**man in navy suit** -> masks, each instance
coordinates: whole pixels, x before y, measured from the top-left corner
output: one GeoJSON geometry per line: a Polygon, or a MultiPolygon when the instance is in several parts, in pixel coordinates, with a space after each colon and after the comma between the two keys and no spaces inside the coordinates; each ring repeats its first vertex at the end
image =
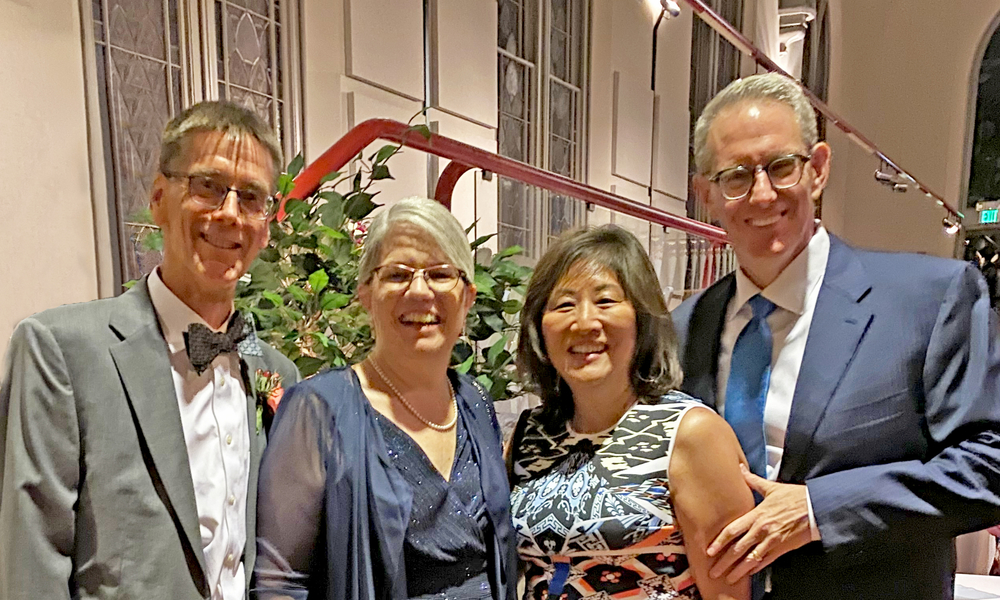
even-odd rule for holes
{"type": "Polygon", "coordinates": [[[954,593],[954,536],[1000,523],[1000,352],[996,322],[982,276],[963,262],[916,255],[860,251],[831,236],[814,216],[814,205],[829,180],[831,149],[817,139],[815,113],[795,82],[771,73],[746,78],[729,85],[706,108],[695,129],[696,193],[727,231],[740,268],[682,305],[672,314],[681,340],[685,391],[716,408],[741,435],[752,468],[758,455],[761,475],[745,474],[748,483],[763,499],[754,510],[724,528],[708,550],[717,557],[712,576],[733,578],[765,571],[771,599],[951,599],[954,593]],[[739,348],[740,336],[755,318],[755,346],[739,348]],[[761,359],[761,372],[748,376],[754,356],[761,359]],[[741,398],[739,391],[760,389],[756,400],[741,398]]]}

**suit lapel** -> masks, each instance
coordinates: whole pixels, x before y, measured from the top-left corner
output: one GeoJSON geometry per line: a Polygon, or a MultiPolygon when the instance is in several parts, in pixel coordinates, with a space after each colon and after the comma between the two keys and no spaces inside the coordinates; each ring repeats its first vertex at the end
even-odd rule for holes
{"type": "Polygon", "coordinates": [[[828,405],[844,376],[873,318],[873,314],[863,301],[871,289],[867,274],[851,248],[831,235],[829,260],[812,319],[792,402],[779,480],[795,482],[804,480],[807,454],[814,434],[828,405]]]}
{"type": "Polygon", "coordinates": [[[197,507],[187,451],[169,359],[169,350],[162,334],[148,294],[148,289],[144,280],[121,297],[122,306],[112,318],[110,326],[124,339],[110,349],[135,420],[140,437],[148,452],[147,460],[152,461],[154,484],[172,512],[184,535],[200,570],[199,588],[207,595],[208,589],[197,507]]]}
{"type": "Polygon", "coordinates": [[[714,409],[717,401],[717,378],[720,341],[729,302],[735,292],[735,275],[729,274],[704,292],[693,307],[687,329],[688,333],[684,350],[683,365],[684,377],[682,390],[714,409]]]}

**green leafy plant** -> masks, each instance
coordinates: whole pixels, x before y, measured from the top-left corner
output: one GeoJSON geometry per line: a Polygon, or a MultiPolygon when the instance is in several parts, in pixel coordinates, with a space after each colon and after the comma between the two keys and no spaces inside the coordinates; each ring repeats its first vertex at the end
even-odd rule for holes
{"type": "Polygon", "coordinates": [[[126,224],[140,229],[139,239],[140,247],[146,251],[162,251],[163,245],[162,232],[155,226],[150,208],[147,206],[135,211],[126,218],[126,224]]]}
{"type": "MultiPolygon", "coordinates": [[[[531,269],[516,262],[515,257],[523,253],[521,246],[511,246],[493,255],[488,264],[477,264],[474,279],[477,289],[476,300],[469,313],[466,324],[466,335],[457,343],[453,353],[452,361],[458,371],[472,374],[496,400],[505,400],[520,395],[523,389],[516,377],[513,351],[519,326],[518,318],[531,269]]],[[[494,234],[477,238],[472,244],[473,251],[481,248],[494,234]]]]}
{"type": "MultiPolygon", "coordinates": [[[[353,172],[328,174],[317,192],[302,200],[290,200],[285,204],[286,218],[270,223],[271,241],[237,286],[236,307],[254,316],[259,336],[292,359],[306,377],[324,368],[348,365],[360,361],[373,345],[369,317],[356,298],[358,267],[368,217],[376,207],[373,183],[392,178],[387,162],[401,150],[401,145],[385,145],[366,159],[362,154],[355,159],[353,172]]],[[[494,255],[488,264],[476,266],[477,297],[468,317],[466,333],[453,350],[453,363],[458,371],[470,374],[499,401],[520,395],[522,391],[514,375],[512,350],[517,328],[517,319],[530,269],[515,262],[522,249],[513,246],[494,255]]],[[[285,196],[292,190],[292,181],[304,165],[300,155],[293,159],[279,181],[279,191],[285,196]]],[[[474,250],[483,246],[492,236],[482,236],[472,244],[474,250]]],[[[413,134],[430,135],[425,125],[411,127],[413,134]]]]}
{"type": "MultiPolygon", "coordinates": [[[[286,218],[270,223],[270,244],[259,255],[237,287],[236,308],[253,315],[261,338],[270,343],[294,361],[304,375],[310,375],[325,367],[342,366],[355,362],[371,347],[371,333],[367,315],[355,299],[360,252],[364,229],[363,220],[377,207],[369,190],[373,181],[389,177],[383,163],[399,148],[385,147],[366,161],[360,156],[354,163],[359,167],[355,174],[332,173],[324,177],[324,183],[316,193],[303,200],[290,200],[285,204],[286,218]],[[363,183],[365,173],[369,175],[367,184],[363,183]]],[[[279,191],[285,196],[291,191],[293,179],[303,167],[303,157],[297,156],[279,180],[279,191]]]]}

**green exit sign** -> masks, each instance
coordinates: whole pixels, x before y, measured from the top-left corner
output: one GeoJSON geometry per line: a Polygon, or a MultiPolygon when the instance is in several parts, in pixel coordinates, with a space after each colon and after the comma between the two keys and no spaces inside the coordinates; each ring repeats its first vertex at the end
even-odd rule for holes
{"type": "Polygon", "coordinates": [[[999,209],[988,209],[980,212],[980,224],[988,224],[997,223],[1000,218],[998,214],[999,209]]]}

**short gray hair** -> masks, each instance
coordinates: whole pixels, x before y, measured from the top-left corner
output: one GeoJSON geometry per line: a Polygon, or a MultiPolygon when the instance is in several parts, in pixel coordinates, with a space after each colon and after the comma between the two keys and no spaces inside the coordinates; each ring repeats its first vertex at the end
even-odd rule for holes
{"type": "Polygon", "coordinates": [[[284,166],[282,150],[273,129],[258,115],[245,107],[229,101],[205,101],[194,105],[184,111],[168,123],[162,135],[159,166],[160,172],[166,174],[171,171],[173,162],[183,152],[185,140],[197,133],[219,131],[236,140],[248,134],[263,145],[271,156],[275,179],[283,170],[284,166]]]}
{"type": "Polygon", "coordinates": [[[379,212],[374,219],[366,234],[363,251],[359,266],[359,282],[366,283],[370,280],[374,271],[382,257],[382,247],[385,237],[395,224],[405,223],[412,225],[424,231],[433,238],[451,264],[464,272],[468,281],[472,281],[475,275],[473,257],[467,236],[458,220],[440,202],[420,197],[408,197],[379,212]]]}
{"type": "Polygon", "coordinates": [[[709,131],[714,121],[724,109],[745,101],[771,101],[788,106],[793,112],[801,133],[803,143],[808,151],[818,142],[817,121],[815,111],[797,82],[783,75],[775,73],[766,73],[739,79],[731,83],[712,99],[704,109],[696,124],[694,132],[694,144],[695,166],[699,174],[706,175],[714,168],[714,151],[708,143],[709,131]]]}

